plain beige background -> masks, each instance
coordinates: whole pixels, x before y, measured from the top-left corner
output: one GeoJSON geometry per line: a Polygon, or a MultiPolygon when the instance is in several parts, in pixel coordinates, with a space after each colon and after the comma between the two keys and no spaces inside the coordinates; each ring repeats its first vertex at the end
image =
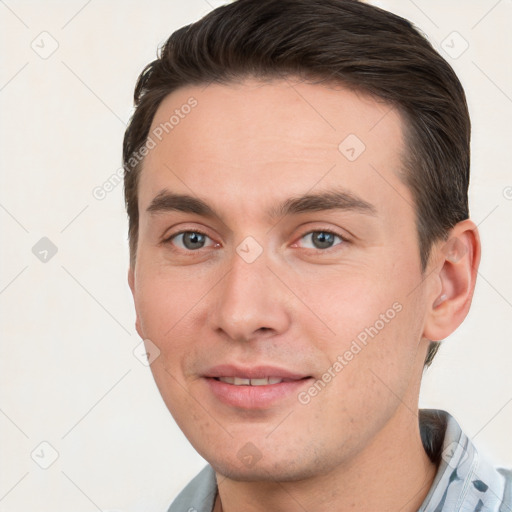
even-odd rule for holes
{"type": "MultiPolygon", "coordinates": [[[[136,357],[140,341],[134,329],[134,312],[126,280],[128,253],[121,184],[99,198],[98,187],[115,180],[121,164],[121,141],[131,111],[133,88],[143,66],[154,58],[156,49],[174,30],[199,18],[221,2],[206,0],[133,2],[124,0],[52,1],[0,0],[0,109],[1,178],[0,217],[3,237],[0,294],[2,321],[0,416],[1,454],[0,511],[87,512],[96,510],[133,512],[162,511],[204,463],[179,431],[163,403],[148,368],[136,357]]],[[[473,124],[471,214],[481,230],[483,257],[472,311],[463,326],[447,340],[425,378],[420,405],[450,410],[480,449],[502,464],[512,466],[512,371],[512,272],[512,174],[510,165],[512,102],[511,34],[512,4],[509,0],[384,0],[372,2],[414,21],[455,68],[467,92],[473,124]]]]}

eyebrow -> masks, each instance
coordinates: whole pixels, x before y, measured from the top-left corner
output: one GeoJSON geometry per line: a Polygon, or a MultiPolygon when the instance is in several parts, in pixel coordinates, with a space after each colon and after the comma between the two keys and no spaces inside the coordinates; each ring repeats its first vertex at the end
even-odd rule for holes
{"type": "MultiPolygon", "coordinates": [[[[300,196],[289,198],[269,210],[267,214],[271,220],[281,217],[311,212],[335,210],[347,210],[369,215],[376,216],[377,212],[373,205],[352,193],[342,189],[333,189],[321,192],[310,193],[300,196]]],[[[175,211],[196,214],[208,218],[221,219],[221,215],[204,200],[189,195],[173,193],[165,189],[155,197],[147,208],[148,212],[154,214],[175,211]]]]}

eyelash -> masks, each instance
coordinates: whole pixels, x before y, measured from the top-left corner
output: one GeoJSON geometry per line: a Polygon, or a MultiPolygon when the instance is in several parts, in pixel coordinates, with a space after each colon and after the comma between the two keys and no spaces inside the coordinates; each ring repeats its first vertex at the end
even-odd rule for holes
{"type": "MultiPolygon", "coordinates": [[[[302,239],[306,236],[315,233],[327,233],[338,237],[342,242],[330,248],[324,249],[306,249],[318,253],[327,253],[333,250],[336,250],[336,246],[348,244],[351,242],[347,238],[339,233],[330,229],[316,229],[305,232],[300,236],[299,235],[298,240],[302,239]]],[[[172,245],[172,240],[180,235],[187,233],[192,233],[199,234],[208,238],[212,238],[209,235],[202,231],[197,229],[191,230],[184,230],[174,233],[165,239],[164,239],[162,243],[172,245]]],[[[193,250],[175,249],[173,250],[179,251],[183,251],[187,253],[193,253],[198,252],[202,249],[193,250]]]]}
{"type": "Polygon", "coordinates": [[[311,230],[304,233],[297,239],[300,240],[306,236],[315,233],[327,233],[339,238],[341,242],[333,246],[326,249],[308,249],[309,251],[313,251],[317,253],[328,253],[337,250],[337,246],[348,244],[349,240],[339,233],[333,230],[329,229],[314,229],[316,230],[311,230]]]}
{"type": "MultiPolygon", "coordinates": [[[[199,234],[208,238],[212,238],[204,232],[200,230],[196,229],[191,229],[189,230],[183,230],[173,234],[164,239],[162,243],[164,244],[168,244],[172,245],[172,240],[180,235],[187,233],[190,233],[199,234]]],[[[185,251],[186,252],[191,253],[198,252],[202,249],[199,249],[194,251],[192,250],[186,250],[185,251]]],[[[184,251],[184,250],[182,249],[175,249],[178,251],[184,251]]]]}

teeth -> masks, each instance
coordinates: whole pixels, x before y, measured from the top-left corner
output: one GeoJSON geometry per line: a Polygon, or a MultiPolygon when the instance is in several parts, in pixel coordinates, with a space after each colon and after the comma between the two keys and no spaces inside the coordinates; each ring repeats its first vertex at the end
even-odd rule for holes
{"type": "Polygon", "coordinates": [[[219,379],[222,383],[223,382],[230,384],[234,384],[234,378],[232,377],[219,377],[219,379]]]}
{"type": "Polygon", "coordinates": [[[255,386],[268,385],[269,383],[269,379],[267,378],[261,378],[259,379],[251,379],[250,382],[251,386],[255,386]]]}
{"type": "Polygon", "coordinates": [[[235,385],[247,385],[256,386],[269,385],[281,383],[284,380],[280,378],[271,378],[273,377],[265,378],[261,378],[253,379],[234,377],[219,377],[218,379],[222,382],[235,385]]]}

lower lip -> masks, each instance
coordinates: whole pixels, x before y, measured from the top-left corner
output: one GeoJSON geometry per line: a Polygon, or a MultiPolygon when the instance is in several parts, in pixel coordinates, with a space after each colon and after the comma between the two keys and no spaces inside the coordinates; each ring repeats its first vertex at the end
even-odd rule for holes
{"type": "Polygon", "coordinates": [[[272,405],[278,401],[288,397],[294,393],[296,397],[301,388],[308,384],[311,378],[284,382],[276,384],[257,386],[229,384],[212,378],[205,378],[206,381],[214,395],[222,402],[230,406],[248,409],[264,409],[272,405]]]}

